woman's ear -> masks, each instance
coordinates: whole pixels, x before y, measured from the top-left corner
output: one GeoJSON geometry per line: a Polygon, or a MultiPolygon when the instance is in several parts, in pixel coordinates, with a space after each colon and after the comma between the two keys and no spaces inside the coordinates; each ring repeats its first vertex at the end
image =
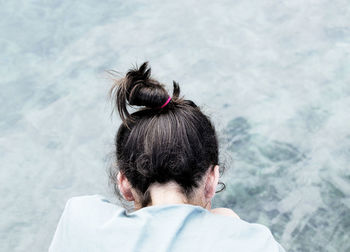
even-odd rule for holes
{"type": "Polygon", "coordinates": [[[119,171],[117,177],[118,186],[119,190],[125,199],[125,200],[129,201],[133,201],[135,200],[131,190],[132,188],[128,180],[124,174],[119,171]]]}
{"type": "Polygon", "coordinates": [[[215,193],[219,178],[219,167],[217,164],[214,168],[210,168],[207,177],[205,187],[205,198],[209,199],[209,200],[214,197],[215,193]]]}

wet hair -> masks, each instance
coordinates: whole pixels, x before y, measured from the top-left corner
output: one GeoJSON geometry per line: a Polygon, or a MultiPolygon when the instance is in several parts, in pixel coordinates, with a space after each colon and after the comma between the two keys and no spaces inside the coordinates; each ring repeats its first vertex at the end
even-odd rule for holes
{"type": "MultiPolygon", "coordinates": [[[[191,198],[195,188],[199,187],[205,173],[219,163],[218,142],[214,126],[208,118],[193,101],[180,97],[180,88],[178,83],[173,80],[173,93],[170,101],[165,107],[160,108],[170,97],[164,85],[151,77],[151,69],[145,61],[141,66],[130,69],[123,78],[116,79],[109,93],[122,121],[115,138],[115,166],[112,166],[109,173],[110,181],[113,185],[114,191],[120,200],[123,199],[117,185],[117,175],[118,171],[122,172],[139,195],[142,207],[149,205],[152,201],[149,190],[151,184],[157,182],[161,184],[173,181],[180,185],[181,191],[187,198],[191,198]],[[126,106],[142,106],[130,115],[126,106]]],[[[225,183],[219,182],[223,187],[221,191],[225,188],[225,183]]]]}

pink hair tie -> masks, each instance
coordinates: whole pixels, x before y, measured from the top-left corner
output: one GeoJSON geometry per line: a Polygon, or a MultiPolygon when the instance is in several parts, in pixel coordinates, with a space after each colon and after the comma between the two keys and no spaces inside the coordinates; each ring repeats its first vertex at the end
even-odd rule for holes
{"type": "Polygon", "coordinates": [[[166,107],[165,106],[170,102],[171,98],[170,95],[168,99],[160,108],[166,107]]]}

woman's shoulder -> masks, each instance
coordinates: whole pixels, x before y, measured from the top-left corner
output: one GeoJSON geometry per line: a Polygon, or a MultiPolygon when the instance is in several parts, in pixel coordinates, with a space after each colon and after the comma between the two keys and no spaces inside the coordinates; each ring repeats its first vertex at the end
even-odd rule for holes
{"type": "Polygon", "coordinates": [[[66,209],[67,207],[74,210],[75,208],[79,208],[79,209],[83,208],[94,209],[94,208],[103,206],[107,204],[112,204],[110,201],[103,196],[98,194],[93,194],[95,195],[86,195],[70,197],[67,201],[66,204],[66,209]]]}
{"type": "Polygon", "coordinates": [[[97,222],[102,222],[119,212],[122,213],[124,210],[124,208],[113,203],[103,196],[98,194],[90,195],[77,196],[69,198],[66,203],[64,211],[64,215],[68,217],[75,222],[81,222],[79,221],[89,220],[89,223],[97,222]]]}
{"type": "Polygon", "coordinates": [[[67,204],[81,205],[86,206],[96,205],[97,202],[97,204],[106,203],[111,204],[111,201],[110,201],[105,197],[99,194],[95,194],[91,195],[87,195],[75,196],[68,199],[67,204]]]}
{"type": "Polygon", "coordinates": [[[232,209],[226,208],[213,208],[215,209],[211,209],[210,212],[215,214],[227,216],[238,218],[240,218],[232,209]]]}
{"type": "Polygon", "coordinates": [[[215,224],[211,224],[221,234],[219,238],[220,242],[218,246],[224,250],[229,247],[234,245],[239,248],[247,248],[247,246],[251,246],[249,251],[269,251],[280,252],[284,251],[283,247],[276,240],[270,229],[266,226],[262,224],[257,223],[249,222],[239,217],[233,210],[225,208],[212,209],[209,215],[211,220],[210,222],[215,224]]]}

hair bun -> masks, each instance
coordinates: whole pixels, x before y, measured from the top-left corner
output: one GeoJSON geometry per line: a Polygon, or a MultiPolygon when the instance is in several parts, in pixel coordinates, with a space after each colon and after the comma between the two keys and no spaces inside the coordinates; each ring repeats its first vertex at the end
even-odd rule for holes
{"type": "MultiPolygon", "coordinates": [[[[126,105],[145,106],[151,108],[159,108],[168,100],[169,96],[168,92],[166,90],[164,85],[155,80],[151,78],[151,69],[148,65],[148,62],[144,62],[140,67],[136,67],[129,70],[124,78],[118,79],[110,90],[110,94],[116,99],[115,103],[121,118],[125,122],[130,115],[127,110],[126,105]]],[[[178,84],[174,81],[174,95],[178,97],[179,91],[178,84]]]]}

